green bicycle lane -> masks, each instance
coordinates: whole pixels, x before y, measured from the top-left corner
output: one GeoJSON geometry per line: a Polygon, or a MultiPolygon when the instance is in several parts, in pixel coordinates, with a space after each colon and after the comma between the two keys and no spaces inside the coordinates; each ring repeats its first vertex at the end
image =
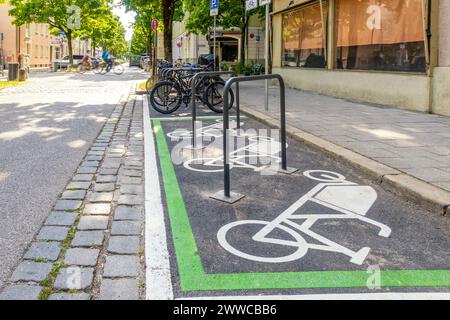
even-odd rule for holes
{"type": "Polygon", "coordinates": [[[203,127],[217,129],[212,135],[206,134],[206,147],[195,152],[185,147],[190,144],[190,122],[187,116],[162,116],[151,111],[152,126],[157,153],[167,230],[172,282],[175,298],[203,296],[278,295],[293,295],[317,293],[412,292],[449,292],[450,282],[450,225],[448,219],[433,214],[383,190],[355,169],[332,159],[292,139],[288,141],[288,165],[299,169],[295,174],[286,175],[260,169],[266,165],[252,162],[251,156],[260,140],[248,137],[265,137],[271,134],[269,129],[256,121],[244,118],[242,127],[248,135],[240,141],[236,138],[236,148],[242,148],[246,157],[240,157],[232,168],[232,190],[246,195],[243,199],[232,205],[209,198],[217,191],[223,189],[223,174],[221,170],[221,155],[220,118],[200,113],[203,127]],[[265,236],[266,241],[255,241],[254,237],[262,228],[271,228],[265,236]],[[327,172],[327,179],[323,179],[323,172],[327,172]],[[293,213],[285,215],[290,208],[293,213]],[[329,181],[330,177],[339,179],[329,181]]]}

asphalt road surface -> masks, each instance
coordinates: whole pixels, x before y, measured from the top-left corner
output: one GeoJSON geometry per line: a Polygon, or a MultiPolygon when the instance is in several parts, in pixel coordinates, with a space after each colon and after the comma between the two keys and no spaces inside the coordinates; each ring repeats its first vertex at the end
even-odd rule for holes
{"type": "Polygon", "coordinates": [[[47,216],[58,195],[72,176],[74,171],[111,112],[122,96],[127,95],[137,80],[146,77],[136,69],[126,69],[125,74],[118,76],[113,74],[103,75],[86,74],[46,73],[33,75],[29,84],[0,90],[0,289],[47,216]]]}
{"type": "MultiPolygon", "coordinates": [[[[190,113],[180,109],[179,115],[164,116],[151,110],[159,163],[165,210],[172,283],[175,298],[186,297],[284,295],[405,292],[414,294],[418,292],[450,292],[450,262],[448,252],[450,245],[450,224],[448,219],[429,212],[383,189],[360,172],[296,141],[288,138],[288,165],[297,168],[297,172],[291,175],[277,173],[267,166],[277,165],[279,145],[277,132],[267,131],[267,127],[254,120],[242,118],[244,135],[234,138],[233,150],[240,149],[239,153],[232,154],[231,190],[246,195],[243,199],[231,205],[210,198],[215,192],[223,189],[221,124],[211,118],[202,122],[206,147],[195,152],[184,147],[189,146],[191,122],[181,117],[190,113]]],[[[200,117],[211,112],[200,111],[200,117]]]]}

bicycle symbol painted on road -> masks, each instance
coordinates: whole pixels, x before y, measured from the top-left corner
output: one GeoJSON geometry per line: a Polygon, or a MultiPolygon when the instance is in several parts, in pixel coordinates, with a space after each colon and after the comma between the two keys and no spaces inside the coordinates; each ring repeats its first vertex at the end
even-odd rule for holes
{"type": "MultiPolygon", "coordinates": [[[[281,145],[276,138],[258,134],[256,130],[252,129],[245,131],[241,129],[237,129],[237,122],[233,120],[230,123],[229,135],[236,138],[237,148],[229,153],[229,157],[230,169],[235,168],[243,168],[250,169],[256,172],[261,172],[267,169],[278,167],[281,159],[278,155],[281,150],[281,145]]],[[[204,127],[199,127],[196,132],[196,137],[202,139],[202,141],[210,141],[214,139],[213,143],[208,145],[205,152],[201,152],[194,158],[183,160],[183,164],[185,168],[193,171],[210,173],[223,171],[222,140],[217,139],[223,137],[223,124],[221,120],[215,123],[204,127]]],[[[185,139],[189,142],[192,137],[192,132],[184,129],[177,129],[167,134],[168,137],[176,141],[185,139]]],[[[262,131],[267,135],[267,130],[262,131]]],[[[274,129],[271,133],[278,132],[274,129]]]]}
{"type": "Polygon", "coordinates": [[[253,261],[271,263],[277,263],[290,262],[304,257],[309,249],[339,253],[349,257],[352,264],[361,265],[369,254],[370,248],[364,247],[357,251],[353,251],[311,230],[317,221],[334,219],[338,220],[355,219],[379,227],[378,235],[382,237],[390,237],[391,229],[386,225],[366,217],[365,216],[377,199],[377,192],[371,186],[362,186],[346,180],[345,176],[331,171],[312,170],[304,172],[304,177],[321,182],[300,198],[273,221],[251,220],[236,221],[223,226],[218,232],[217,237],[220,244],[227,251],[239,257],[253,261]],[[245,252],[231,245],[227,238],[229,231],[243,225],[258,225],[262,228],[251,239],[257,242],[293,247],[296,251],[288,255],[276,257],[264,257],[245,252]],[[299,209],[309,201],[336,211],[336,214],[306,214],[298,213],[299,209]],[[289,235],[288,239],[280,239],[269,236],[275,229],[289,235]],[[307,242],[302,234],[316,240],[319,244],[307,242]],[[299,220],[303,222],[294,222],[299,220]]]}
{"type": "MultiPolygon", "coordinates": [[[[196,138],[217,138],[222,137],[223,125],[222,121],[219,120],[214,123],[210,125],[206,126],[199,126],[196,131],[196,138]]],[[[193,134],[192,131],[184,129],[177,129],[167,134],[167,136],[173,140],[177,140],[191,138],[193,134]]],[[[237,122],[235,120],[231,120],[229,126],[232,134],[237,126],[237,122]]],[[[243,124],[241,121],[241,127],[243,124]]]]}
{"type": "MultiPolygon", "coordinates": [[[[229,153],[229,159],[230,169],[235,168],[242,168],[251,169],[256,172],[275,167],[275,164],[281,163],[281,159],[278,155],[281,149],[281,144],[272,137],[262,136],[247,136],[249,142],[250,143],[229,153]]],[[[201,172],[219,172],[223,171],[223,155],[209,158],[208,157],[204,157],[189,159],[183,163],[184,167],[190,170],[201,172]]]]}

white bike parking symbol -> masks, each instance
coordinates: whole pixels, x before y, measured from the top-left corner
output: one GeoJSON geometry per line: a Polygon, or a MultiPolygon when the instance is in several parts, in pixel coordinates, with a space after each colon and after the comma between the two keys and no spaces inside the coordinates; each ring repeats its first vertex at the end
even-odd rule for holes
{"type": "MultiPolygon", "coordinates": [[[[261,171],[271,167],[275,164],[281,162],[281,158],[278,155],[281,149],[281,144],[272,137],[262,136],[247,136],[248,142],[250,143],[229,153],[229,159],[230,169],[235,168],[242,168],[251,169],[255,171],[261,171]]],[[[183,163],[184,167],[190,170],[201,172],[218,172],[223,171],[223,155],[215,157],[200,157],[187,160],[183,163]]]]}
{"type": "MultiPolygon", "coordinates": [[[[214,123],[210,125],[206,126],[200,126],[196,131],[196,138],[217,138],[222,137],[223,125],[222,121],[219,120],[214,123]]],[[[183,129],[177,129],[167,134],[167,136],[173,140],[177,140],[191,138],[193,134],[193,132],[189,130],[183,129]]],[[[235,120],[231,120],[229,126],[230,130],[234,130],[237,126],[237,122],[235,120]]],[[[241,125],[243,124],[241,121],[241,125]]]]}
{"type": "Polygon", "coordinates": [[[304,257],[309,249],[339,253],[350,257],[350,262],[359,265],[363,263],[370,251],[370,247],[363,247],[357,252],[345,247],[311,230],[315,223],[321,220],[344,220],[355,219],[370,224],[379,228],[378,236],[389,237],[392,230],[386,225],[365,217],[367,213],[377,199],[377,192],[369,186],[362,186],[349,181],[341,174],[329,171],[313,170],[304,172],[304,177],[321,182],[299,199],[273,221],[251,220],[245,220],[233,222],[224,226],[219,230],[217,235],[220,245],[229,252],[239,257],[253,261],[271,263],[280,263],[293,261],[304,257]],[[294,252],[288,255],[275,257],[264,257],[245,252],[231,245],[228,240],[230,230],[237,228],[243,225],[257,225],[262,228],[251,238],[256,242],[286,246],[293,248],[294,252]],[[321,213],[313,214],[303,214],[298,210],[309,201],[336,211],[335,214],[325,214],[321,213]],[[280,239],[269,236],[275,230],[283,232],[287,235],[287,239],[280,239]],[[303,234],[319,242],[317,243],[308,243],[302,235],[303,234]],[[300,220],[303,222],[295,222],[300,220]]]}
{"type": "MultiPolygon", "coordinates": [[[[275,166],[282,161],[278,155],[281,150],[281,144],[274,138],[263,135],[257,135],[255,131],[237,132],[237,122],[234,120],[230,122],[230,136],[239,137],[238,141],[246,144],[229,153],[229,159],[230,169],[235,168],[242,168],[251,169],[255,171],[261,171],[275,166]]],[[[199,157],[190,159],[183,162],[184,167],[190,170],[200,172],[219,172],[223,171],[223,156],[221,153],[212,157],[208,150],[214,149],[221,150],[222,146],[222,142],[214,139],[220,144],[215,148],[214,143],[208,146],[207,151],[202,153],[199,157]]],[[[223,123],[219,121],[209,126],[201,127],[196,130],[196,137],[208,140],[219,138],[223,136],[223,123]]],[[[184,129],[178,129],[166,135],[173,140],[190,139],[194,133],[184,129]]]]}

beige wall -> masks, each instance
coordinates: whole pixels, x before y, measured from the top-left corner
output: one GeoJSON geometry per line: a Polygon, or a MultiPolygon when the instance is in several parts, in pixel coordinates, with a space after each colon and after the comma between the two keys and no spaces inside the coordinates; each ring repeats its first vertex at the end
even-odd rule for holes
{"type": "Polygon", "coordinates": [[[429,86],[430,78],[424,75],[373,73],[354,71],[335,71],[315,69],[273,68],[273,73],[278,73],[282,75],[287,85],[290,87],[348,99],[357,101],[396,106],[402,108],[418,111],[427,112],[429,104],[429,86]]]}
{"type": "Polygon", "coordinates": [[[439,7],[439,46],[438,67],[434,68],[433,75],[432,98],[432,112],[445,115],[450,116],[450,0],[440,0],[439,7]]]}
{"type": "Polygon", "coordinates": [[[3,47],[3,51],[5,58],[5,62],[8,61],[13,62],[17,61],[16,42],[16,27],[12,25],[12,18],[8,16],[8,11],[11,7],[4,5],[0,5],[0,32],[3,32],[4,36],[3,47]]]}
{"type": "Polygon", "coordinates": [[[450,0],[441,0],[439,6],[439,31],[440,29],[439,36],[439,66],[446,67],[450,67],[450,0]]]}

